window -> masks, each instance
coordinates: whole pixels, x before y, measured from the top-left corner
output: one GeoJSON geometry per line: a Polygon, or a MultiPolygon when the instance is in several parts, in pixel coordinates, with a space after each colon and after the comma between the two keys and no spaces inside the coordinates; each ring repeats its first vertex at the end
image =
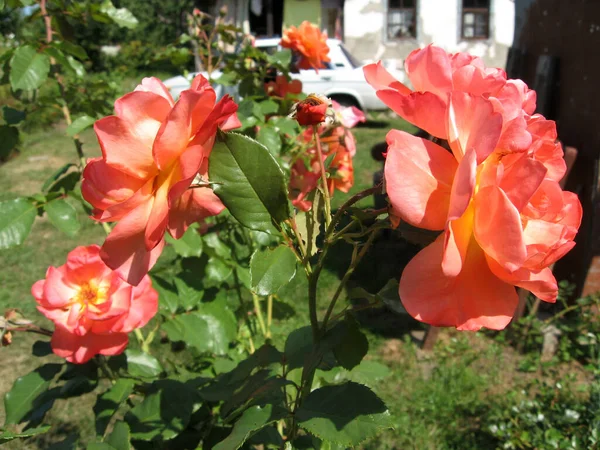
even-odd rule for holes
{"type": "Polygon", "coordinates": [[[417,0],[388,0],[387,21],[387,38],[390,40],[409,38],[416,38],[416,4],[417,0]]]}
{"type": "Polygon", "coordinates": [[[463,0],[462,17],[462,39],[485,39],[489,38],[489,24],[490,0],[463,0]]]}

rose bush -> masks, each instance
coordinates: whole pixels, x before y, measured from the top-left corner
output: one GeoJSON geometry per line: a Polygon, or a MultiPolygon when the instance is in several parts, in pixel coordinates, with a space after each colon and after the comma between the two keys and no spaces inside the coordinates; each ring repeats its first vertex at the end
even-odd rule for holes
{"type": "MultiPolygon", "coordinates": [[[[190,40],[201,46],[200,57],[208,71],[223,69],[219,83],[238,86],[240,103],[226,96],[218,101],[209,81],[199,74],[176,102],[159,79],[149,78],[115,102],[115,115],[71,124],[78,162],[60,170],[49,180],[43,194],[0,204],[16,222],[0,238],[0,245],[19,245],[39,213],[70,234],[70,201],[78,201],[108,233],[103,246],[76,247],[62,267],[53,267],[31,288],[40,312],[55,324],[52,331],[11,313],[0,322],[0,338],[8,344],[19,330],[48,336],[54,353],[68,362],[51,362],[18,379],[5,397],[7,431],[0,432],[0,442],[48,431],[37,426],[56,399],[91,393],[98,396],[94,408],[96,436],[87,448],[315,448],[356,446],[393,425],[385,403],[363,383],[373,377],[365,358],[370,344],[356,322],[354,304],[339,307],[347,282],[382,231],[401,222],[441,233],[411,261],[401,275],[397,299],[416,320],[468,330],[505,327],[515,311],[518,285],[546,301],[555,300],[557,287],[549,266],[571,249],[583,213],[578,198],[557,185],[566,170],[554,124],[535,113],[535,93],[519,80],[508,80],[501,69],[487,69],[479,59],[460,53],[453,56],[434,46],[414,51],[405,63],[414,91],[396,80],[378,63],[365,67],[365,77],[394,111],[436,138],[435,142],[395,130],[388,132],[384,175],[389,209],[357,209],[357,202],[384,189],[380,184],[350,197],[332,212],[331,198],[337,190],[348,193],[354,181],[353,157],[359,150],[349,129],[367,118],[356,108],[343,108],[319,94],[303,95],[300,84],[288,75],[294,51],[300,68],[322,68],[328,60],[326,38],[315,25],[304,23],[283,33],[282,46],[290,49],[269,56],[251,45],[252,40],[224,22],[224,10],[214,21],[199,11],[189,15],[190,40]],[[306,297],[294,291],[293,302],[306,300],[310,324],[290,332],[283,342],[273,332],[274,313],[286,299],[283,293],[294,277],[305,277],[306,297]],[[352,249],[338,286],[325,297],[318,284],[332,247],[342,241],[352,249]],[[103,157],[86,159],[77,133],[93,123],[103,157]],[[221,51],[230,45],[237,49],[231,55],[221,51]]],[[[52,48],[53,22],[45,1],[40,3],[47,34],[46,46],[52,48]]],[[[102,8],[122,20],[127,11],[104,3],[102,8]]],[[[368,294],[369,302],[361,308],[382,306],[382,296],[368,294]]],[[[43,342],[35,345],[35,355],[46,355],[43,342]]],[[[53,55],[57,69],[70,60],[53,55]]]]}

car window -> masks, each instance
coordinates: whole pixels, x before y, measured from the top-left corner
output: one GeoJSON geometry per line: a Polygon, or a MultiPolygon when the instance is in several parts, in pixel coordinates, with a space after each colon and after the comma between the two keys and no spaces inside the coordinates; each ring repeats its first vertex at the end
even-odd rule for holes
{"type": "Polygon", "coordinates": [[[360,60],[355,57],[345,48],[343,44],[340,44],[340,48],[354,69],[355,68],[361,67],[364,65],[363,64],[360,60]]]}

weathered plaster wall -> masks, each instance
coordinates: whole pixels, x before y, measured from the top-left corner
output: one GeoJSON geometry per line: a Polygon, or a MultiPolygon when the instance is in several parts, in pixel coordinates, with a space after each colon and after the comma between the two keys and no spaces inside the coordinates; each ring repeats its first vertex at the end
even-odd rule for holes
{"type": "Polygon", "coordinates": [[[388,60],[400,67],[405,59],[412,50],[433,43],[453,52],[466,51],[482,57],[488,65],[503,67],[506,62],[507,52],[513,41],[515,12],[513,0],[491,0],[490,39],[479,41],[466,41],[461,39],[461,0],[417,0],[417,35],[415,39],[388,41],[386,37],[386,0],[346,0],[344,11],[344,28],[346,45],[358,58],[366,60],[388,60]]]}
{"type": "Polygon", "coordinates": [[[321,25],[321,0],[285,0],[284,5],[284,10],[283,25],[284,29],[290,26],[299,26],[304,20],[321,25]]]}

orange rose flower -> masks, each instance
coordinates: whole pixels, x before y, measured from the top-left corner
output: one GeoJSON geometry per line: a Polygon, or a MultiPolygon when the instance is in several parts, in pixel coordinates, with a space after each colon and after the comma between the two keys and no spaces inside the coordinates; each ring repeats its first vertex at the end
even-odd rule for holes
{"type": "MultiPolygon", "coordinates": [[[[336,189],[347,194],[354,183],[353,160],[354,153],[347,146],[348,141],[354,143],[354,138],[348,140],[348,136],[352,137],[350,130],[340,126],[335,127],[323,127],[319,130],[324,160],[331,159],[326,170],[328,171],[327,186],[331,197],[336,189]]],[[[318,187],[320,178],[320,166],[317,152],[310,128],[299,136],[306,143],[310,145],[306,152],[297,159],[292,166],[289,188],[292,204],[300,210],[307,211],[312,207],[312,202],[307,199],[308,195],[318,187]]]]}
{"type": "Polygon", "coordinates": [[[265,84],[265,92],[270,96],[275,96],[285,98],[287,94],[295,95],[302,93],[302,82],[299,80],[293,80],[289,81],[285,75],[277,75],[275,81],[271,81],[265,84]]]}
{"type": "Polygon", "coordinates": [[[325,68],[324,62],[329,62],[330,58],[328,57],[329,49],[326,42],[327,38],[327,34],[320,31],[318,26],[314,25],[307,21],[305,21],[297,28],[293,26],[284,31],[283,37],[280,43],[282,47],[290,49],[300,55],[300,59],[298,65],[298,69],[308,69],[312,68],[316,70],[325,68]]]}
{"type": "Polygon", "coordinates": [[[145,78],[137,88],[114,102],[116,115],[97,120],[94,127],[102,152],[102,157],[89,160],[83,174],[82,195],[94,208],[94,219],[104,222],[118,222],[102,246],[101,256],[105,263],[131,284],[137,285],[155,263],[164,246],[164,235],[167,231],[178,240],[190,224],[222,212],[224,206],[209,187],[188,189],[196,177],[207,180],[208,160],[218,128],[226,130],[240,126],[236,115],[237,105],[227,95],[217,103],[215,91],[201,74],[194,78],[190,89],[183,91],[176,103],[161,81],[155,78],[145,78]]]}
{"type": "Polygon", "coordinates": [[[402,272],[399,288],[400,297],[408,313],[418,320],[436,326],[453,326],[461,330],[503,329],[511,320],[519,301],[515,286],[528,290],[543,301],[555,302],[559,287],[549,267],[571,249],[582,218],[582,208],[576,194],[562,191],[558,183],[565,173],[565,163],[554,123],[539,115],[531,115],[535,109],[535,94],[520,80],[508,80],[502,70],[486,68],[480,59],[461,53],[450,55],[440,48],[430,46],[412,53],[406,61],[407,72],[416,91],[411,90],[397,81],[378,63],[364,68],[367,79],[382,100],[404,118],[438,138],[447,140],[451,152],[436,143],[393,129],[387,135],[388,149],[384,171],[386,189],[391,205],[390,217],[424,229],[442,231],[438,238],[414,257],[402,272]]]}
{"type": "Polygon", "coordinates": [[[86,247],[77,247],[68,254],[66,264],[57,268],[49,266],[45,279],[37,281],[32,287],[32,293],[38,304],[38,310],[55,323],[55,330],[51,342],[54,353],[70,362],[83,364],[97,354],[108,355],[120,354],[128,344],[128,333],[143,326],[156,314],[158,306],[158,293],[152,288],[150,278],[146,275],[137,286],[132,286],[124,281],[101,260],[99,246],[93,245],[86,247]]]}

